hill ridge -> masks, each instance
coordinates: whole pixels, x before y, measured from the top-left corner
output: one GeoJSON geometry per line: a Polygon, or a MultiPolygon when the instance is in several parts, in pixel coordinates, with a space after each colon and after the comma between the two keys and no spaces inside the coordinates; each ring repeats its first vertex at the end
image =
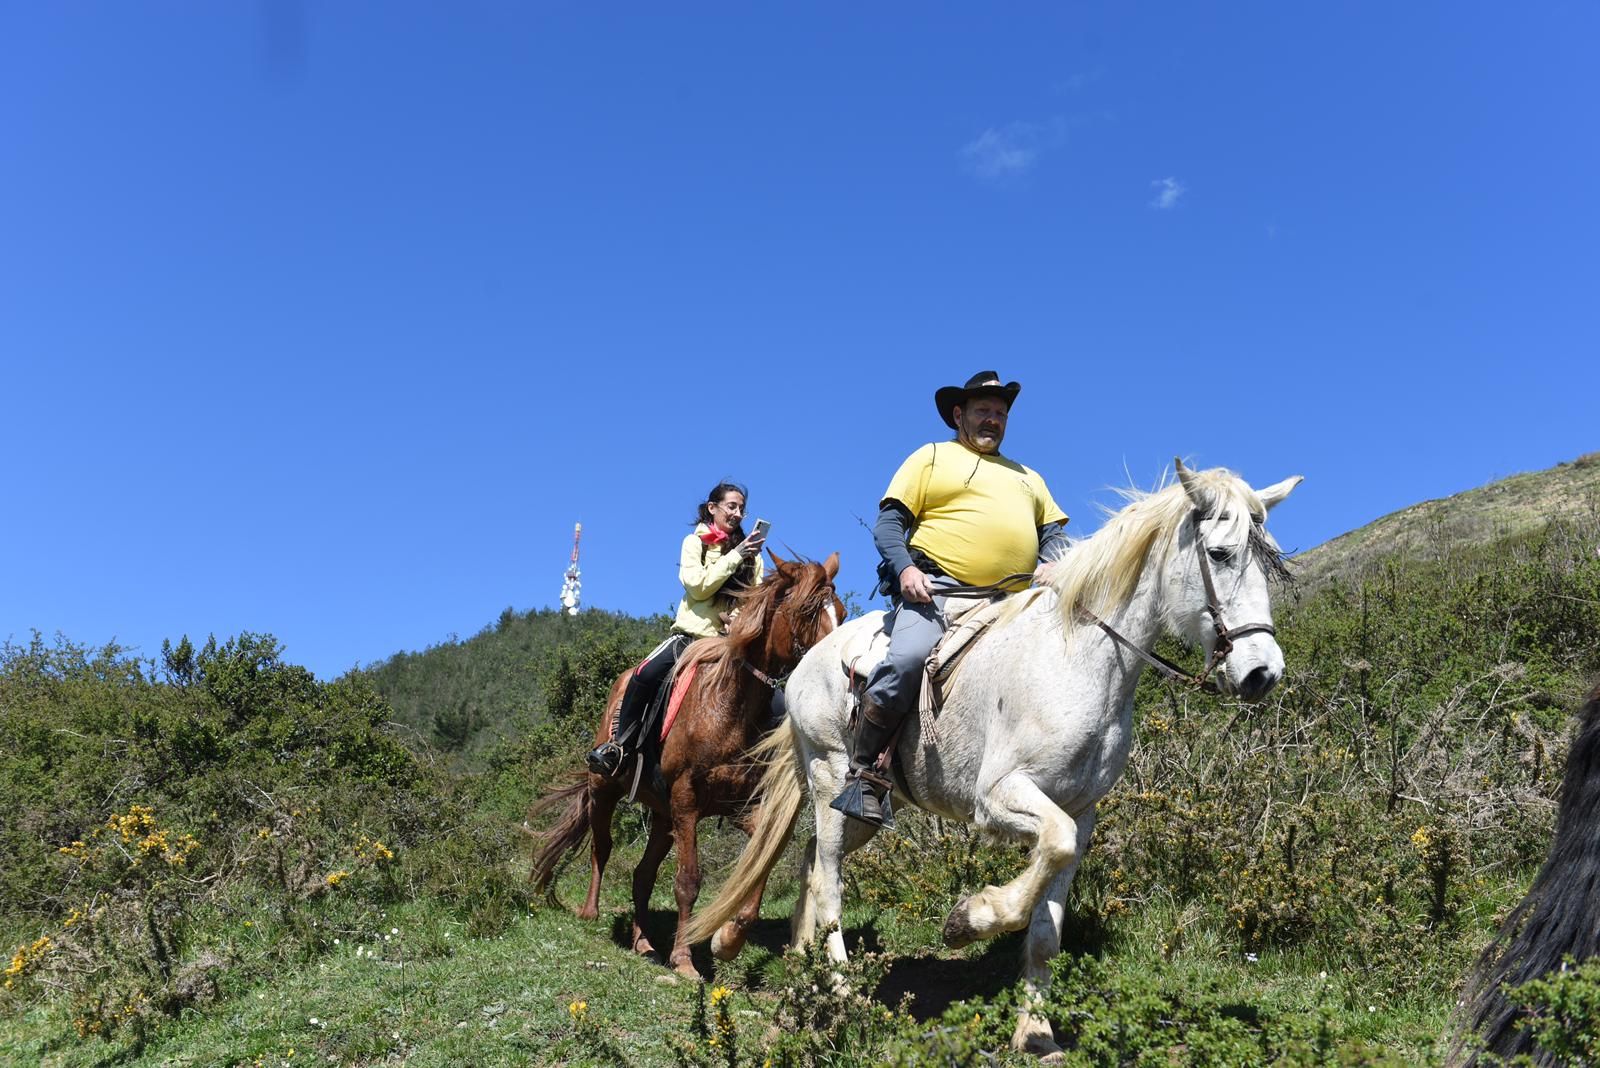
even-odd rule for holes
{"type": "Polygon", "coordinates": [[[1519,473],[1449,496],[1419,501],[1340,535],[1294,557],[1297,578],[1307,592],[1337,580],[1360,577],[1381,560],[1395,556],[1427,559],[1446,544],[1484,544],[1541,530],[1554,520],[1592,521],[1600,530],[1600,454],[1597,450],[1541,471],[1519,473]]]}

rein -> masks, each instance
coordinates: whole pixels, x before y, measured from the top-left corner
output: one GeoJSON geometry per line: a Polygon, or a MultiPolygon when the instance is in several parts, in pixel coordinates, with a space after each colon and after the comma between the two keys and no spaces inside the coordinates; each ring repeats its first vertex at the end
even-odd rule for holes
{"type": "Polygon", "coordinates": [[[776,677],[769,674],[742,658],[737,661],[738,665],[748,671],[753,677],[773,690],[779,690],[785,685],[792,671],[776,677]]]}
{"type": "Polygon", "coordinates": [[[961,585],[934,587],[935,597],[982,597],[1020,592],[1012,587],[1019,582],[1031,584],[1033,573],[1017,573],[1005,577],[992,584],[975,586],[961,585]]]}
{"type": "Polygon", "coordinates": [[[1155,653],[1141,649],[1087,609],[1079,611],[1116,642],[1130,651],[1170,681],[1190,686],[1223,697],[1223,691],[1210,677],[1223,663],[1233,648],[1235,639],[1254,633],[1276,634],[1274,626],[1269,623],[1248,623],[1232,628],[1226,627],[1209,563],[1207,551],[1200,533],[1201,516],[1198,509],[1191,513],[1198,562],[1216,641],[1203,670],[1191,675],[1177,665],[1155,653]]]}

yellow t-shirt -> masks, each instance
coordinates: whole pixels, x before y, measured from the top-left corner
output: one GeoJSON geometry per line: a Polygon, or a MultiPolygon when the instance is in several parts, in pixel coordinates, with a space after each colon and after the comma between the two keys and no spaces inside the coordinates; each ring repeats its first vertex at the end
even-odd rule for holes
{"type": "Polygon", "coordinates": [[[909,545],[927,555],[948,574],[964,584],[987,586],[1011,574],[1030,573],[1036,568],[1040,526],[1068,521],[1037,472],[998,454],[982,455],[955,441],[923,445],[906,460],[893,477],[883,499],[903,503],[915,522],[909,545]]]}

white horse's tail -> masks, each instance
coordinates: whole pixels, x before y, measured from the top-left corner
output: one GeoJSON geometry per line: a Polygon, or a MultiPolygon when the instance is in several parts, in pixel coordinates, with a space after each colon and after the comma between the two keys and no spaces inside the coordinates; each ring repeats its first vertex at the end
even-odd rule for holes
{"type": "Polygon", "coordinates": [[[755,794],[761,805],[758,823],[732,871],[713,901],[697,910],[690,919],[685,939],[690,944],[706,941],[725,923],[733,918],[753,892],[765,881],[789,842],[805,796],[805,784],[799,760],[792,720],[786,720],[782,726],[753,747],[749,756],[765,769],[755,794]]]}

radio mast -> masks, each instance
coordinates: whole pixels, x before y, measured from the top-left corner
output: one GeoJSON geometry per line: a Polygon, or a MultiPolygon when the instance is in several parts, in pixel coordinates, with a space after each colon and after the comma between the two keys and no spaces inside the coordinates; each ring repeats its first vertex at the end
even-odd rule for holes
{"type": "Polygon", "coordinates": [[[575,525],[573,544],[570,563],[564,574],[564,581],[560,597],[560,602],[564,611],[570,615],[576,615],[579,610],[581,595],[581,572],[579,566],[579,553],[582,527],[580,522],[575,525]]]}

